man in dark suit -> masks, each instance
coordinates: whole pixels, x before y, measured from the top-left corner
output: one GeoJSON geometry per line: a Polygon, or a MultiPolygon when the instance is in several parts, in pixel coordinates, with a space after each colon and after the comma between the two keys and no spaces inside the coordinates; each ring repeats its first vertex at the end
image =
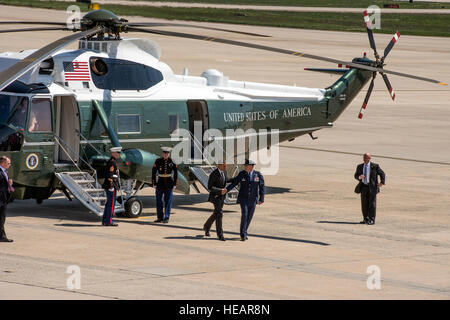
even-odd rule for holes
{"type": "Polygon", "coordinates": [[[225,188],[227,181],[226,164],[227,163],[223,162],[218,164],[216,169],[210,174],[208,182],[208,190],[210,191],[208,201],[214,203],[214,212],[208,219],[205,223],[203,228],[206,236],[210,235],[209,231],[214,220],[216,224],[216,229],[217,235],[219,240],[225,241],[223,234],[222,224],[223,212],[223,207],[225,198],[226,190],[225,188]]]}
{"type": "Polygon", "coordinates": [[[380,188],[385,184],[385,174],[378,164],[371,162],[371,156],[369,153],[365,153],[363,157],[364,163],[358,165],[354,175],[355,179],[359,181],[358,189],[360,189],[361,197],[361,205],[364,220],[359,223],[371,225],[375,224],[376,212],[376,195],[380,192],[380,188]],[[378,183],[378,175],[381,181],[378,183]]]}
{"type": "Polygon", "coordinates": [[[15,190],[12,186],[12,180],[10,179],[6,170],[10,167],[11,163],[9,157],[2,156],[0,159],[0,242],[13,242],[13,240],[7,238],[4,227],[5,222],[6,218],[6,213],[7,205],[10,199],[11,193],[15,190]]]}
{"type": "Polygon", "coordinates": [[[227,192],[233,189],[238,184],[240,184],[240,188],[237,200],[241,207],[241,218],[240,231],[241,241],[248,240],[247,231],[253,216],[257,204],[260,205],[264,202],[265,189],[263,175],[258,171],[254,170],[255,162],[246,158],[244,166],[244,170],[239,173],[236,177],[231,180],[231,184],[226,188],[227,192]]]}

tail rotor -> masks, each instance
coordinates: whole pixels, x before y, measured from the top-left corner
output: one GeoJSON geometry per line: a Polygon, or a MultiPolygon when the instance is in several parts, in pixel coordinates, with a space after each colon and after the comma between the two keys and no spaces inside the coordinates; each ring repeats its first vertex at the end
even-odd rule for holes
{"type": "MultiPolygon", "coordinates": [[[[398,40],[399,40],[400,34],[397,30],[393,37],[384,50],[384,54],[383,57],[380,57],[377,51],[372,29],[372,25],[366,9],[364,12],[364,19],[366,26],[367,31],[370,45],[374,52],[375,60],[376,58],[374,67],[379,69],[383,69],[385,59],[388,55],[398,40]]],[[[373,72],[373,77],[362,106],[359,113],[358,118],[362,119],[363,115],[368,103],[372,90],[373,90],[374,82],[377,72],[373,72]]],[[[386,74],[381,71],[379,71],[384,81],[392,100],[396,99],[395,98],[395,92],[386,74]]]]}

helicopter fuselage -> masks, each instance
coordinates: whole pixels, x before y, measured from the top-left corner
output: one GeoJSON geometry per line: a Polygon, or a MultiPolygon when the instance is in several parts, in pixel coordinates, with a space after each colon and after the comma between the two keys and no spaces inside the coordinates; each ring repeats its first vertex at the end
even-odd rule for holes
{"type": "MultiPolygon", "coordinates": [[[[201,134],[210,129],[218,129],[222,134],[223,142],[230,131],[243,130],[245,135],[267,136],[267,132],[276,131],[281,142],[324,128],[330,127],[372,76],[372,72],[358,69],[346,69],[335,83],[326,89],[319,89],[248,82],[230,80],[217,70],[207,70],[199,77],[184,75],[175,75],[168,66],[159,60],[161,50],[152,41],[137,39],[125,39],[109,41],[80,41],[80,49],[56,54],[43,66],[29,74],[38,85],[27,85],[16,81],[0,94],[2,113],[0,135],[0,153],[10,157],[13,164],[10,170],[15,187],[14,199],[46,199],[61,186],[59,180],[55,179],[55,173],[74,163],[81,165],[83,161],[99,166],[108,156],[108,149],[117,142],[127,151],[121,156],[120,169],[125,176],[147,183],[151,183],[151,168],[155,159],[159,157],[161,145],[173,147],[181,140],[173,136],[177,129],[183,129],[194,135],[195,123],[201,122],[201,134]]],[[[193,179],[189,172],[189,165],[181,164],[178,191],[188,193],[193,179]]]]}

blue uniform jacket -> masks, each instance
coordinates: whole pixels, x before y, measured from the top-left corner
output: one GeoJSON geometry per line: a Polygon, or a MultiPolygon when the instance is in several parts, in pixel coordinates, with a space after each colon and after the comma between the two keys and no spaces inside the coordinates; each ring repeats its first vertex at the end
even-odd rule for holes
{"type": "Polygon", "coordinates": [[[254,180],[250,181],[250,175],[243,169],[237,176],[230,180],[231,184],[226,188],[228,192],[233,189],[236,185],[240,183],[240,188],[237,200],[237,203],[250,203],[259,201],[264,203],[264,197],[265,191],[264,180],[262,174],[258,171],[253,170],[253,179],[254,180]]]}

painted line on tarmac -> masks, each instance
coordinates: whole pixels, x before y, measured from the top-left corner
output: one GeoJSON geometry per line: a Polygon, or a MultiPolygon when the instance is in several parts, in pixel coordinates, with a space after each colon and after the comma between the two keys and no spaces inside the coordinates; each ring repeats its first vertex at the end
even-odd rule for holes
{"type": "MultiPolygon", "coordinates": [[[[372,156],[373,157],[394,160],[405,161],[421,163],[432,164],[443,165],[450,166],[450,163],[446,162],[431,161],[425,160],[415,159],[396,157],[385,156],[381,155],[371,154],[372,156]]],[[[280,147],[294,149],[298,149],[311,151],[315,151],[333,153],[350,155],[354,155],[361,156],[361,153],[350,152],[331,150],[324,149],[320,149],[305,147],[290,146],[280,145],[280,147]]]]}

